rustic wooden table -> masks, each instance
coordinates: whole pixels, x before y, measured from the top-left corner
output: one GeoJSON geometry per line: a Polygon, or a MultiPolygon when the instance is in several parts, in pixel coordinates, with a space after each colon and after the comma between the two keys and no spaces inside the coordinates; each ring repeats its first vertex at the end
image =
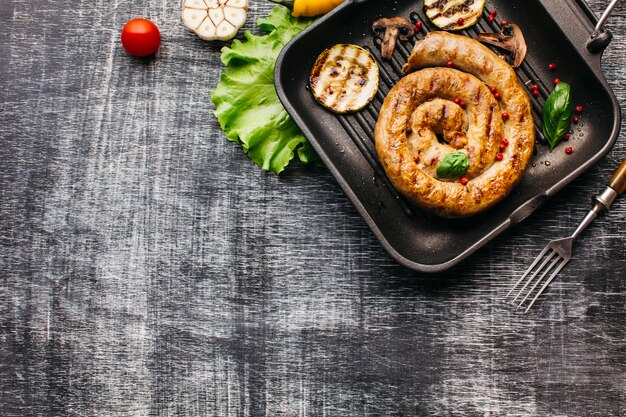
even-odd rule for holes
{"type": "MultiPolygon", "coordinates": [[[[521,224],[507,231],[458,267],[437,276],[418,275],[397,265],[385,252],[326,170],[295,165],[280,177],[260,171],[219,129],[208,97],[221,72],[219,45],[203,42],[182,29],[179,1],[139,1],[3,0],[0,11],[0,415],[252,415],[626,415],[626,199],[620,201],[581,236],[574,259],[531,314],[522,316],[501,302],[501,297],[550,237],[567,235],[590,206],[589,197],[599,191],[626,152],[626,136],[622,133],[612,153],[521,224]],[[163,45],[156,59],[145,61],[129,58],[118,42],[120,29],[130,17],[151,17],[163,31],[163,45]]],[[[605,73],[620,102],[626,101],[626,7],[622,3],[608,24],[615,37],[603,60],[605,73]]],[[[253,0],[247,28],[257,32],[253,22],[270,11],[270,3],[253,0]]],[[[599,14],[608,1],[591,0],[591,7],[599,14]]]]}

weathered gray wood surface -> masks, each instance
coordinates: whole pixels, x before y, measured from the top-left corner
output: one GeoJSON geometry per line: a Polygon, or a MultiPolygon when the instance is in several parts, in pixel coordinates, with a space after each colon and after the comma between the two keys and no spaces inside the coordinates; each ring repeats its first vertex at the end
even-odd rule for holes
{"type": "MultiPolygon", "coordinates": [[[[512,228],[453,271],[437,276],[420,276],[397,265],[384,251],[326,170],[296,166],[280,177],[259,171],[220,131],[208,97],[220,74],[219,45],[203,42],[182,30],[179,1],[82,1],[2,0],[0,8],[0,415],[539,415],[626,415],[626,199],[584,233],[576,248],[576,256],[531,316],[515,313],[499,301],[511,283],[551,237],[566,235],[589,207],[589,196],[597,192],[626,153],[626,136],[622,133],[613,153],[520,225],[512,228]],[[118,41],[120,29],[129,17],[151,17],[163,31],[163,46],[155,60],[143,61],[126,56],[118,41]]],[[[603,61],[605,74],[622,104],[626,99],[626,6],[622,4],[608,25],[616,36],[603,61]]],[[[270,10],[268,2],[253,1],[247,27],[270,10]]],[[[592,0],[593,9],[600,13],[606,1],[592,0]]]]}

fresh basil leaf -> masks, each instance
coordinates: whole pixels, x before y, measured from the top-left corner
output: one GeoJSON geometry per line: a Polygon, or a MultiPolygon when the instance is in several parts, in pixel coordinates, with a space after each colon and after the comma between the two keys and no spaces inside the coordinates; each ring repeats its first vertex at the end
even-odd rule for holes
{"type": "Polygon", "coordinates": [[[559,82],[544,104],[543,111],[543,133],[550,146],[551,152],[557,144],[563,139],[569,130],[570,126],[573,109],[573,101],[571,97],[571,88],[569,84],[563,82],[559,82]]]}
{"type": "Polygon", "coordinates": [[[469,160],[467,156],[464,152],[460,151],[456,151],[446,155],[446,156],[437,167],[437,176],[440,178],[458,178],[462,176],[467,170],[469,166],[469,160]]]}

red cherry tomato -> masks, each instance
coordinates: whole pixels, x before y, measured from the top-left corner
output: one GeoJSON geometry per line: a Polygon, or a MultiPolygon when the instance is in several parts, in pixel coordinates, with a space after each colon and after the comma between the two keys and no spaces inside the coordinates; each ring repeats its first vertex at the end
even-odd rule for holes
{"type": "Polygon", "coordinates": [[[159,49],[160,43],[160,33],[158,27],[150,20],[142,18],[137,18],[129,21],[124,27],[121,34],[121,41],[124,48],[131,55],[139,57],[147,56],[153,54],[159,49]]]}

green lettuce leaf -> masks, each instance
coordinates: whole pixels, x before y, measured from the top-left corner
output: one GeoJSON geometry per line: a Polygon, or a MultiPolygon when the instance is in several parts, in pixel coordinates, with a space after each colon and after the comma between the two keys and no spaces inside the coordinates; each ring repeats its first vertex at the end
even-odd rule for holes
{"type": "Polygon", "coordinates": [[[230,47],[223,47],[221,59],[227,69],[222,73],[220,82],[212,93],[212,101],[216,108],[214,113],[229,140],[240,144],[249,157],[262,168],[278,174],[286,168],[296,152],[300,161],[304,163],[319,161],[319,158],[279,101],[274,85],[274,69],[276,60],[283,47],[300,32],[314,21],[311,19],[299,19],[291,16],[289,10],[283,7],[275,7],[266,19],[259,19],[257,23],[268,35],[256,36],[246,31],[244,35],[246,42],[235,40],[230,47]]]}

